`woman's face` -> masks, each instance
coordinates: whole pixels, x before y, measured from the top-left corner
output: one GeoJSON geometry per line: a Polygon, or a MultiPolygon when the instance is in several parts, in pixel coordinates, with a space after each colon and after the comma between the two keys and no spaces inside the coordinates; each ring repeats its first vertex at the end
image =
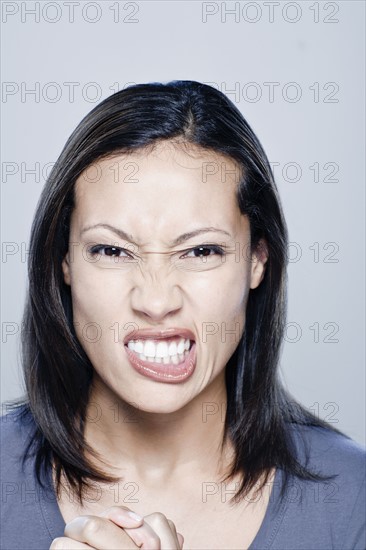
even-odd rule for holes
{"type": "Polygon", "coordinates": [[[78,338],[93,365],[98,386],[115,399],[134,404],[140,409],[150,412],[171,412],[179,410],[203,391],[223,387],[225,366],[236,348],[244,329],[246,304],[249,290],[258,286],[263,277],[266,258],[265,253],[250,255],[250,222],[240,212],[235,195],[239,178],[239,170],[234,160],[193,146],[188,150],[167,141],[157,145],[153,152],[138,152],[100,161],[85,171],[76,181],[75,206],[71,220],[69,251],[62,264],[65,282],[71,286],[74,324],[78,338]],[[159,331],[169,330],[161,339],[159,331]]]}

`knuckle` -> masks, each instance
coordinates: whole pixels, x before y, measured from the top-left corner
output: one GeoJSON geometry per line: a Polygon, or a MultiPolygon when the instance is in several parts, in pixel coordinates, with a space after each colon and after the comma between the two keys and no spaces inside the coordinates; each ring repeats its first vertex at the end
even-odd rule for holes
{"type": "Polygon", "coordinates": [[[161,526],[166,524],[167,520],[166,516],[163,513],[159,512],[155,512],[149,516],[151,523],[152,523],[157,526],[161,526]]]}
{"type": "Polygon", "coordinates": [[[92,517],[87,517],[84,522],[82,529],[82,535],[88,540],[89,540],[95,536],[101,529],[102,525],[102,521],[98,517],[94,516],[92,517]]]}

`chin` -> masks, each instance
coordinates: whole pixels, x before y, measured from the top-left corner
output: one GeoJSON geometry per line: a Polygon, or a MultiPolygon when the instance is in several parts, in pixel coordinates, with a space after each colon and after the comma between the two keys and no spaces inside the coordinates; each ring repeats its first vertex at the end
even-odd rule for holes
{"type": "MultiPolygon", "coordinates": [[[[136,410],[136,417],[138,412],[152,414],[170,414],[175,413],[185,407],[188,403],[192,401],[193,397],[189,398],[185,396],[179,396],[172,386],[165,385],[168,387],[164,391],[160,386],[155,392],[150,389],[145,392],[141,390],[135,397],[132,391],[127,398],[122,396],[116,396],[117,398],[131,406],[136,410]]],[[[131,416],[133,416],[134,412],[131,412],[131,416]]]]}

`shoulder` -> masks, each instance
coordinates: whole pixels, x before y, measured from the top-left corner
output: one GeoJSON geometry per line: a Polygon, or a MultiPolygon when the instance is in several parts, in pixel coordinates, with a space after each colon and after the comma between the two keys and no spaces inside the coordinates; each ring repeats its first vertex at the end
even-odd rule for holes
{"type": "Polygon", "coordinates": [[[9,491],[11,484],[16,486],[27,478],[27,474],[30,470],[32,460],[31,454],[26,458],[26,452],[34,440],[36,426],[32,416],[27,406],[23,405],[0,417],[0,438],[1,460],[1,468],[0,468],[2,483],[6,483],[9,491]]]}
{"type": "Polygon", "coordinates": [[[286,548],[285,539],[290,531],[296,533],[296,538],[299,548],[335,548],[362,549],[366,548],[365,533],[366,503],[366,448],[344,434],[319,426],[290,424],[288,428],[292,434],[297,453],[297,460],[311,473],[328,477],[321,481],[301,479],[297,477],[292,478],[287,496],[287,508],[283,525],[282,535],[287,535],[279,541],[281,548],[286,548]]]}
{"type": "Polygon", "coordinates": [[[303,464],[307,463],[308,467],[315,469],[326,475],[340,475],[361,480],[365,477],[366,469],[366,448],[346,435],[320,426],[290,424],[289,429],[293,437],[298,456],[303,464]]]}
{"type": "Polygon", "coordinates": [[[35,442],[36,424],[27,406],[22,405],[0,418],[1,462],[0,476],[2,491],[1,522],[1,541],[0,546],[9,550],[24,548],[31,550],[45,550],[49,548],[53,539],[63,534],[64,524],[59,512],[52,484],[45,479],[45,484],[41,485],[35,474],[35,450],[32,446],[27,453],[29,445],[35,442]]]}
{"type": "Polygon", "coordinates": [[[27,446],[31,441],[36,429],[36,425],[30,412],[26,405],[20,405],[4,415],[0,417],[0,435],[1,441],[2,459],[4,460],[8,457],[13,457],[18,459],[19,455],[23,454],[27,446]]]}

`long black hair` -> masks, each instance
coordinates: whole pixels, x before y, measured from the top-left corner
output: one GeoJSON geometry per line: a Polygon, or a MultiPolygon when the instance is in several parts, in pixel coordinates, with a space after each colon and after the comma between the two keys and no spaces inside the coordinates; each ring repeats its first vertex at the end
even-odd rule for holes
{"type": "Polygon", "coordinates": [[[332,426],[313,415],[287,392],[279,378],[278,367],[286,320],[286,277],[288,236],[279,196],[269,162],[259,141],[239,110],[224,94],[212,87],[195,81],[173,81],[168,83],[152,83],[132,85],[105,99],[86,116],[72,133],[51,172],[40,197],[31,231],[29,262],[29,287],[23,320],[22,341],[22,358],[26,388],[25,413],[32,416],[36,426],[33,441],[24,456],[32,449],[36,456],[35,467],[39,482],[42,471],[54,465],[56,473],[56,490],[60,490],[61,476],[64,475],[81,500],[91,481],[108,481],[114,479],[92,465],[86,457],[86,450],[93,453],[83,437],[93,371],[92,365],[74,332],[70,287],[64,282],[61,264],[69,245],[70,216],[73,210],[75,181],[86,168],[99,159],[149,148],[161,140],[177,140],[228,156],[240,166],[242,174],[237,190],[239,210],[249,218],[252,250],[259,246],[260,239],[265,239],[269,256],[264,277],[260,285],[249,292],[244,333],[226,367],[227,409],[225,419],[223,444],[229,436],[234,446],[236,456],[226,480],[240,472],[242,481],[234,498],[239,499],[246,496],[263,475],[265,484],[272,468],[281,468],[285,473],[281,496],[285,493],[289,473],[308,480],[330,479],[308,470],[297,460],[295,446],[288,429],[289,423],[319,426],[341,433],[332,426]]]}

